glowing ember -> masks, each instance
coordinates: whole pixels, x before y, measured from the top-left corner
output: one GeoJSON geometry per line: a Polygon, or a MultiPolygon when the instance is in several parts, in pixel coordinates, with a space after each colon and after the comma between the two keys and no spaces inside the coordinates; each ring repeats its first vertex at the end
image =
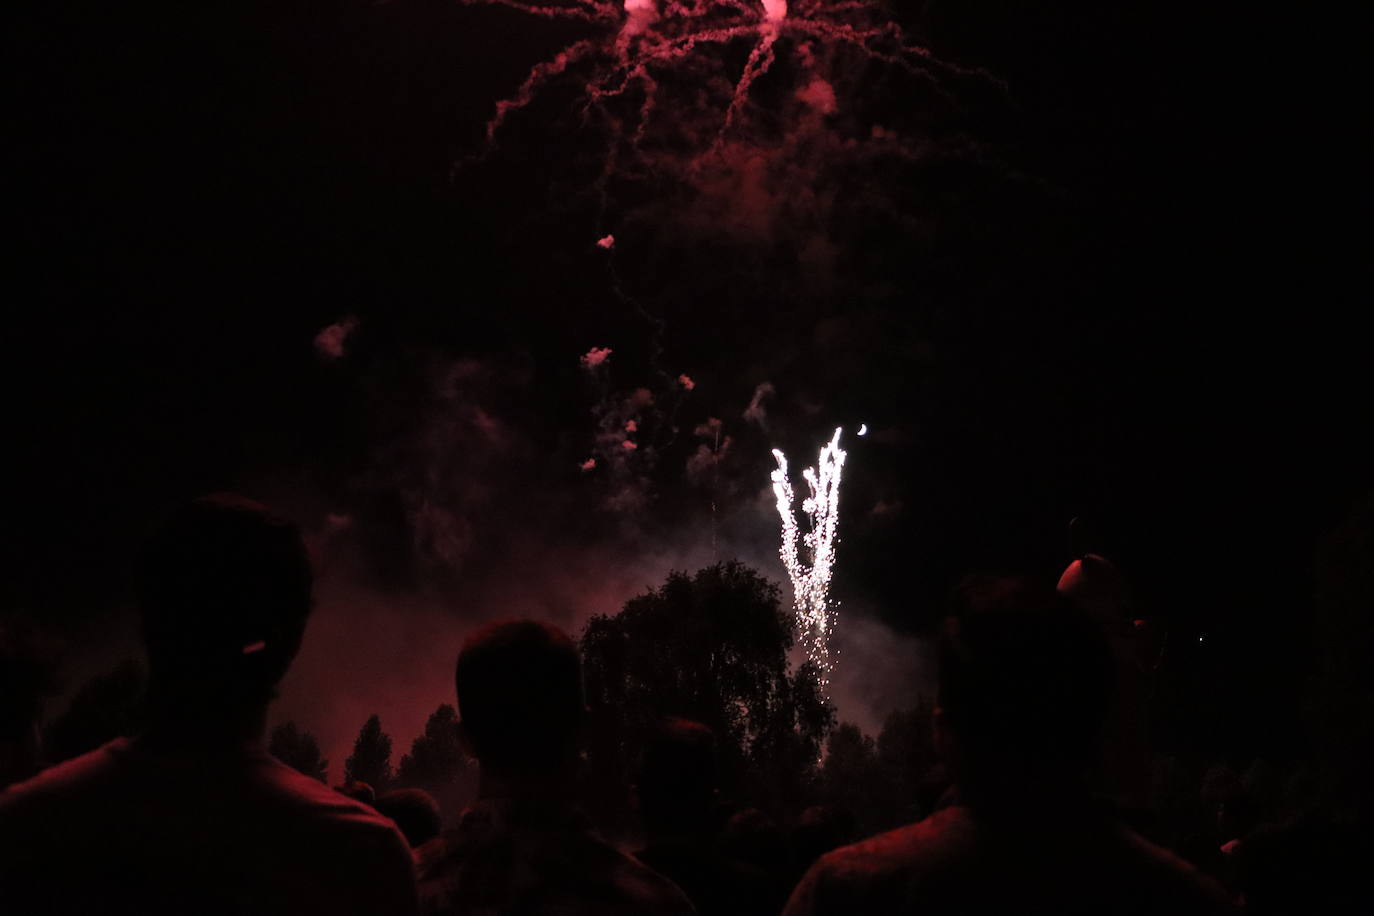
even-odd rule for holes
{"type": "Polygon", "coordinates": [[[779,466],[771,475],[782,525],[782,541],[780,554],[792,584],[798,632],[805,652],[816,667],[820,688],[826,690],[832,665],[829,648],[829,636],[834,624],[828,593],[835,557],[835,539],[838,521],[838,492],[846,453],[838,446],[842,429],[837,428],[831,441],[820,450],[817,468],[805,468],[802,475],[810,487],[810,495],[801,505],[809,520],[811,529],[800,537],[810,562],[806,565],[798,548],[799,527],[793,506],[794,498],[785,455],[776,448],[772,452],[779,466]]]}

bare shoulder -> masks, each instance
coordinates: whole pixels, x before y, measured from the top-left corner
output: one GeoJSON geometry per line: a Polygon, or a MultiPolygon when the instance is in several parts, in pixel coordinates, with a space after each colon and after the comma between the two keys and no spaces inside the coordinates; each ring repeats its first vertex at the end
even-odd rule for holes
{"type": "Polygon", "coordinates": [[[394,824],[371,807],[342,794],[314,779],[306,776],[269,756],[260,763],[259,775],[267,793],[282,804],[313,812],[319,817],[340,823],[351,823],[364,827],[368,826],[393,830],[394,824]]]}
{"type": "Polygon", "coordinates": [[[0,793],[0,813],[7,817],[16,817],[28,812],[43,809],[46,805],[68,802],[73,796],[88,792],[98,792],[116,778],[116,757],[127,743],[126,739],[119,739],[92,751],[46,769],[27,780],[9,787],[0,793]]]}
{"type": "Polygon", "coordinates": [[[1123,825],[1119,831],[1120,840],[1130,851],[1144,873],[1145,880],[1168,899],[1171,910],[1180,913],[1229,913],[1237,911],[1234,901],[1221,885],[1191,864],[1167,850],[1152,843],[1123,825]]]}
{"type": "Polygon", "coordinates": [[[629,855],[613,850],[620,861],[618,869],[621,879],[618,883],[635,902],[643,905],[646,912],[670,914],[689,914],[696,911],[680,888],[671,880],[629,855]]]}
{"type": "Polygon", "coordinates": [[[898,870],[906,871],[948,855],[951,850],[965,846],[972,838],[974,825],[966,809],[956,806],[939,811],[921,821],[885,832],[826,854],[813,866],[833,880],[876,878],[887,872],[898,870]]]}
{"type": "Polygon", "coordinates": [[[957,806],[942,810],[921,821],[883,833],[826,854],[814,863],[794,890],[785,910],[786,916],[811,916],[815,914],[861,912],[880,900],[889,909],[900,899],[913,874],[928,869],[970,846],[974,825],[966,810],[957,806]]]}

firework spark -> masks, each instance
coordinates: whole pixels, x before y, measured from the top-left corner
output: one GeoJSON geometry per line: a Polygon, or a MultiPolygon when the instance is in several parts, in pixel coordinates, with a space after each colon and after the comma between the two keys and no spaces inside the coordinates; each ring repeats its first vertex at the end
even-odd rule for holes
{"type": "Polygon", "coordinates": [[[835,559],[835,541],[838,522],[838,500],[840,480],[846,454],[838,445],[842,429],[837,428],[830,442],[820,450],[817,467],[802,470],[811,493],[801,506],[809,520],[809,531],[801,534],[794,508],[794,493],[788,477],[788,464],[785,456],[778,448],[771,451],[779,465],[770,475],[782,524],[781,557],[792,584],[797,627],[804,651],[815,665],[822,692],[827,688],[832,665],[828,639],[835,623],[828,592],[835,559]]]}

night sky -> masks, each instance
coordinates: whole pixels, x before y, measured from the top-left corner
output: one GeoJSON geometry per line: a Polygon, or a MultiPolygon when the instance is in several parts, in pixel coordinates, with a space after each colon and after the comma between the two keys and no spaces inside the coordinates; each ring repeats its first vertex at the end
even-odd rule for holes
{"type": "Polygon", "coordinates": [[[638,158],[613,129],[578,109],[587,69],[556,79],[487,143],[484,125],[536,63],[604,29],[459,2],[222,3],[124,7],[81,1],[25,5],[6,38],[12,73],[7,341],[7,569],[2,611],[28,613],[65,641],[70,683],[133,652],[132,563],[142,539],[174,504],[223,488],[264,500],[303,524],[320,568],[318,614],[274,716],[316,731],[337,770],[358,727],[375,710],[403,751],[435,705],[451,698],[451,660],[475,621],[529,613],[575,629],[679,569],[737,556],[783,582],[768,475],[776,445],[800,468],[839,425],[849,445],[834,596],[842,602],[838,712],[869,730],[930,683],[921,647],[949,588],[972,571],[1020,571],[1051,578],[1069,561],[1068,520],[1082,515],[1178,638],[1175,661],[1201,687],[1176,739],[1245,753],[1285,739],[1280,724],[1311,667],[1311,552],[1371,486],[1368,340],[1358,329],[1367,302],[1368,214],[1353,23],[1163,4],[896,2],[887,13],[911,38],[960,68],[926,78],[840,48],[805,59],[786,36],[731,140],[703,159],[721,114],[709,94],[744,67],[748,46],[721,49],[672,74],[638,158]],[[834,93],[833,109],[802,97],[818,74],[834,93]]]}

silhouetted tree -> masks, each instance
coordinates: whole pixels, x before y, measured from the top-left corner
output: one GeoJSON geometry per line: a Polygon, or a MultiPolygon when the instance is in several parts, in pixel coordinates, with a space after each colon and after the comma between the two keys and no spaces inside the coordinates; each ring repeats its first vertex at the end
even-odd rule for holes
{"type": "MultiPolygon", "coordinates": [[[[619,808],[618,796],[633,780],[634,757],[647,729],[664,716],[678,716],[703,723],[716,734],[723,788],[737,791],[754,789],[793,803],[815,767],[821,740],[833,721],[833,711],[823,702],[809,667],[790,673],[786,654],[793,640],[790,618],[781,610],[778,587],[742,563],[730,562],[702,569],[694,575],[672,572],[662,586],[630,600],[618,615],[593,617],[584,631],[582,643],[589,710],[589,752],[595,795],[604,806],[619,808]]],[[[751,804],[767,805],[770,799],[751,796],[751,804]]]]}
{"type": "Polygon", "coordinates": [[[877,763],[876,741],[865,734],[853,723],[840,723],[830,734],[826,746],[827,751],[821,772],[822,782],[838,785],[871,779],[877,763]]]}
{"type": "Polygon", "coordinates": [[[90,751],[115,738],[135,734],[145,723],[146,676],[139,664],[129,659],[111,671],[92,678],[75,693],[67,709],[55,719],[45,731],[44,750],[47,764],[54,764],[90,751]]]}
{"type": "Polygon", "coordinates": [[[864,734],[854,723],[841,723],[829,735],[826,754],[819,776],[820,792],[825,803],[852,812],[862,832],[871,832],[881,804],[881,792],[876,744],[873,738],[864,734]]]}
{"type": "Polygon", "coordinates": [[[873,829],[884,829],[915,821],[929,813],[926,807],[935,800],[923,797],[922,788],[939,762],[934,746],[933,725],[933,704],[923,699],[916,707],[906,710],[895,710],[886,717],[876,742],[876,751],[878,774],[877,783],[882,796],[880,820],[873,825],[873,829]]]}
{"type": "Polygon", "coordinates": [[[269,752],[277,759],[301,773],[323,783],[327,782],[327,773],[328,761],[322,758],[320,749],[316,739],[309,731],[301,732],[292,720],[273,728],[269,741],[269,752]]]}
{"type": "Polygon", "coordinates": [[[408,753],[401,757],[395,780],[398,786],[424,789],[438,800],[442,809],[450,806],[471,780],[471,764],[461,745],[459,734],[457,712],[451,704],[442,704],[428,718],[423,733],[415,738],[408,753]]]}
{"type": "Polygon", "coordinates": [[[353,754],[345,761],[345,782],[366,782],[379,794],[390,785],[392,774],[390,759],[392,744],[392,738],[382,731],[379,716],[374,714],[366,722],[355,741],[353,754]]]}

